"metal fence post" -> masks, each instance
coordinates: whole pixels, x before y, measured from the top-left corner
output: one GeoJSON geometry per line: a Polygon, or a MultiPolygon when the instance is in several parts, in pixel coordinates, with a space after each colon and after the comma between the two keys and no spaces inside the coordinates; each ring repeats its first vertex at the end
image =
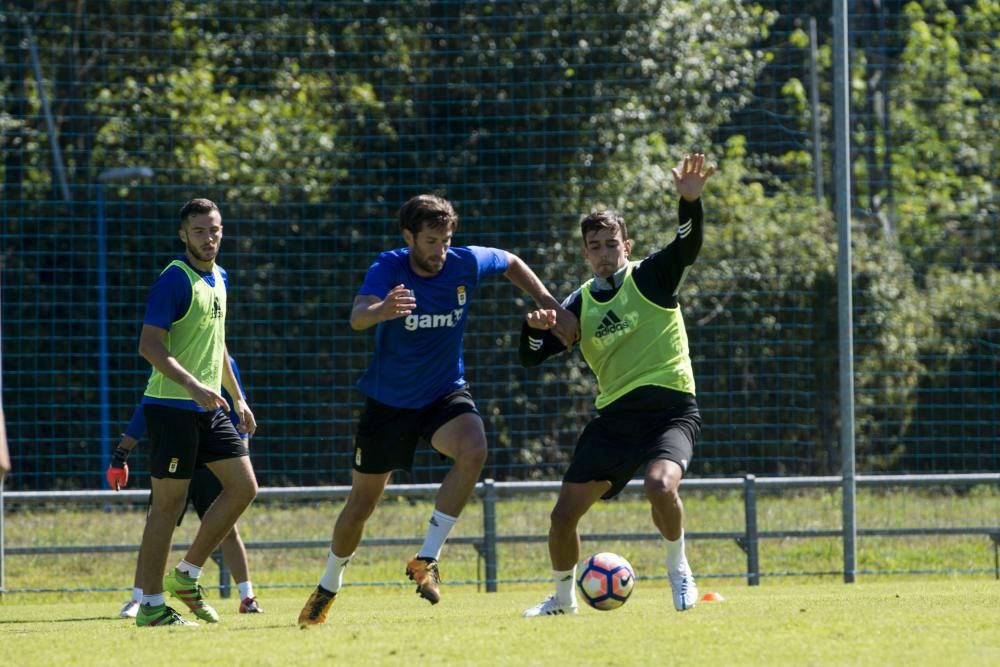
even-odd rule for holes
{"type": "Polygon", "coordinates": [[[745,532],[745,548],[747,556],[747,577],[748,585],[753,586],[759,585],[759,564],[756,498],[756,477],[749,473],[744,479],[745,532]]]}
{"type": "Polygon", "coordinates": [[[486,479],[483,484],[484,488],[483,499],[483,536],[484,540],[483,547],[486,569],[486,593],[497,592],[498,565],[496,523],[496,507],[497,493],[494,479],[486,479]]]}
{"type": "Polygon", "coordinates": [[[853,333],[851,237],[851,119],[850,115],[849,14],[846,0],[834,0],[834,48],[833,59],[834,75],[835,175],[834,184],[838,238],[837,283],[840,425],[843,531],[844,583],[854,583],[856,575],[856,492],[854,366],[853,333]]]}
{"type": "Polygon", "coordinates": [[[231,574],[228,565],[225,561],[221,548],[217,548],[210,557],[218,564],[219,570],[219,579],[220,597],[229,599],[231,592],[231,574]]]}

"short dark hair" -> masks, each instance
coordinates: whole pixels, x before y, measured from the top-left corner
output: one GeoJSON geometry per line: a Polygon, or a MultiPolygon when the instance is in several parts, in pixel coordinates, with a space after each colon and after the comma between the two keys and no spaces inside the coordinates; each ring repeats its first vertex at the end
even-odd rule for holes
{"type": "Polygon", "coordinates": [[[424,225],[436,230],[443,229],[453,231],[457,228],[458,217],[452,205],[448,200],[433,194],[421,194],[411,198],[399,209],[398,214],[401,229],[416,234],[420,232],[424,225]]]}
{"type": "Polygon", "coordinates": [[[623,241],[628,239],[627,227],[623,217],[615,211],[609,210],[599,210],[591,213],[582,219],[580,224],[581,234],[586,244],[588,234],[604,229],[610,230],[614,233],[620,231],[621,235],[623,241]]]}
{"type": "Polygon", "coordinates": [[[213,211],[219,211],[218,206],[210,200],[205,198],[194,198],[187,202],[180,210],[180,220],[182,224],[186,223],[190,217],[209,213],[213,211]]]}

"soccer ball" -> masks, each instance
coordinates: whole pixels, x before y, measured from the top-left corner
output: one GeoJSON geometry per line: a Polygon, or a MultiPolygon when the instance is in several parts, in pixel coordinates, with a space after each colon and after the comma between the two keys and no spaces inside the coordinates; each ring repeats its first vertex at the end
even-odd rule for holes
{"type": "Polygon", "coordinates": [[[580,566],[578,572],[577,585],[583,599],[587,604],[595,609],[604,611],[616,609],[625,604],[634,589],[635,577],[632,567],[626,559],[619,555],[608,552],[601,552],[588,557],[580,566]]]}

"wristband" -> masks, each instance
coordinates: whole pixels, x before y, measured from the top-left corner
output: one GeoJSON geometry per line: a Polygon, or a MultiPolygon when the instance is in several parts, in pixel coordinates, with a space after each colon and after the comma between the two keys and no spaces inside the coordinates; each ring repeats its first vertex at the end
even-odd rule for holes
{"type": "Polygon", "coordinates": [[[131,450],[121,445],[118,445],[112,455],[112,461],[111,465],[114,467],[123,467],[127,460],[131,452],[131,450]]]}

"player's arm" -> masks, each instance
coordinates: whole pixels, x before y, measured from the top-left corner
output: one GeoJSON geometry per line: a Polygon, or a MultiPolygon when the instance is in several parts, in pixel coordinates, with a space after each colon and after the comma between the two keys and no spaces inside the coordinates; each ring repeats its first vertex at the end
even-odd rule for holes
{"type": "MultiPolygon", "coordinates": [[[[519,360],[522,366],[530,367],[539,365],[547,359],[568,349],[553,333],[552,328],[555,323],[555,312],[551,309],[538,309],[527,314],[523,323],[519,346],[519,360]]],[[[573,317],[578,319],[581,303],[578,290],[566,301],[564,307],[573,317]]]]}
{"type": "Polygon", "coordinates": [[[246,397],[233,369],[229,352],[226,347],[224,354],[222,369],[222,384],[233,400],[233,411],[239,419],[238,428],[239,432],[253,436],[257,426],[255,418],[246,401],[246,397]]]}
{"type": "Polygon", "coordinates": [[[701,248],[703,239],[703,213],[701,195],[708,180],[715,173],[715,166],[709,163],[706,167],[704,154],[686,155],[681,165],[671,170],[679,197],[678,210],[678,232],[671,246],[674,246],[671,261],[687,266],[693,264],[701,248]]]}
{"type": "Polygon", "coordinates": [[[701,197],[706,181],[715,171],[714,165],[704,166],[704,155],[686,156],[683,164],[673,170],[675,184],[680,195],[677,207],[678,221],[677,234],[667,246],[643,260],[633,274],[639,290],[647,299],[663,307],[676,308],[678,293],[691,267],[697,258],[703,243],[703,209],[701,197]]]}
{"type": "Polygon", "coordinates": [[[129,471],[127,460],[145,431],[146,426],[142,404],[136,406],[125,432],[121,434],[121,439],[112,454],[112,458],[106,473],[106,478],[110,487],[117,491],[126,486],[129,478],[129,471]]]}
{"type": "Polygon", "coordinates": [[[359,294],[355,297],[350,318],[350,324],[353,330],[358,331],[365,330],[382,322],[406,316],[412,313],[416,305],[416,301],[410,290],[401,284],[392,288],[384,299],[368,294],[359,294]]]}
{"type": "Polygon", "coordinates": [[[551,311],[553,321],[548,328],[557,339],[562,342],[564,348],[571,348],[579,337],[579,322],[577,317],[561,305],[551,294],[531,268],[516,255],[507,252],[508,268],[504,275],[516,286],[531,297],[539,309],[551,311]]]}
{"type": "Polygon", "coordinates": [[[219,408],[225,409],[229,406],[221,394],[208,387],[199,381],[179,363],[177,359],[170,353],[165,344],[167,330],[148,324],[144,324],[140,333],[139,352],[150,364],[164,375],[184,388],[195,402],[207,411],[213,411],[219,408]]]}

